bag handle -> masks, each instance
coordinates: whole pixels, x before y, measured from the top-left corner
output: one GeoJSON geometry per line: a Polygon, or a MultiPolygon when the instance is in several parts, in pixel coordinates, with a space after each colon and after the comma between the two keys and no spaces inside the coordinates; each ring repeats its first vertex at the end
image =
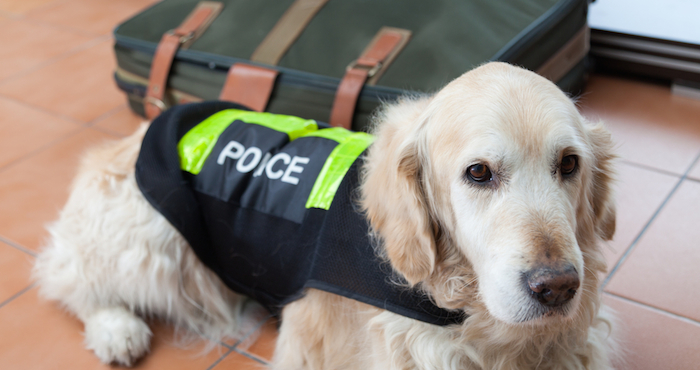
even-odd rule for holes
{"type": "Polygon", "coordinates": [[[144,101],[144,106],[147,118],[153,119],[166,109],[164,98],[167,81],[175,54],[181,48],[186,48],[205,31],[222,10],[223,4],[219,2],[207,1],[201,1],[188,16],[176,29],[166,32],[157,46],[154,56],[149,77],[149,83],[144,101]]]}
{"type": "Polygon", "coordinates": [[[329,123],[333,126],[351,129],[352,121],[358,98],[364,84],[369,80],[373,85],[407,43],[410,38],[411,31],[397,28],[383,27],[372,40],[358,59],[354,61],[348,66],[345,74],[338,87],[331,112],[329,123]]]}
{"type": "MultiPolygon", "coordinates": [[[[329,122],[333,126],[338,126],[350,129],[359,94],[364,84],[374,85],[379,78],[410,39],[411,31],[383,26],[358,59],[349,65],[336,93],[329,122]]],[[[177,50],[186,48],[205,31],[222,10],[223,3],[211,1],[202,1],[193,10],[179,27],[164,34],[155,52],[149,77],[149,84],[144,101],[146,116],[151,120],[167,108],[164,99],[168,76],[177,50]]],[[[326,4],[328,0],[295,0],[251,56],[251,61],[276,65],[291,45],[298,37],[319,10],[326,4]]],[[[230,68],[219,99],[236,102],[258,111],[264,111],[271,95],[279,71],[272,69],[240,63],[236,63],[230,68]]]]}
{"type": "MultiPolygon", "coordinates": [[[[295,0],[280,18],[275,25],[269,32],[250,57],[250,61],[270,65],[277,65],[279,61],[307,26],[328,0],[295,0]]],[[[274,83],[279,73],[276,70],[242,63],[236,63],[229,69],[226,81],[218,99],[239,103],[259,112],[264,111],[274,88],[274,83]]]]}
{"type": "Polygon", "coordinates": [[[251,61],[270,65],[277,65],[280,60],[294,42],[301,34],[314,17],[329,0],[295,0],[280,18],[253,53],[250,58],[251,61]]]}

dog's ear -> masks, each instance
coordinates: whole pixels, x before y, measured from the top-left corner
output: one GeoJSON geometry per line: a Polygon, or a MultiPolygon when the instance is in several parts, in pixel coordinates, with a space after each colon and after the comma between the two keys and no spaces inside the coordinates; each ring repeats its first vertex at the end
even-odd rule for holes
{"type": "Polygon", "coordinates": [[[431,218],[423,189],[423,174],[421,142],[421,123],[417,121],[427,105],[427,99],[422,100],[404,100],[386,109],[378,119],[375,132],[376,140],[369,150],[363,171],[362,194],[362,205],[373,230],[381,239],[383,251],[394,269],[404,276],[409,283],[414,285],[428,278],[434,270],[436,261],[436,245],[431,218]]]}
{"type": "Polygon", "coordinates": [[[611,240],[614,234],[616,226],[616,210],[613,197],[613,182],[615,174],[613,167],[613,162],[616,157],[613,153],[613,142],[610,134],[600,122],[589,130],[589,137],[595,160],[595,167],[593,168],[592,181],[591,200],[594,214],[596,231],[603,240],[611,240]]]}

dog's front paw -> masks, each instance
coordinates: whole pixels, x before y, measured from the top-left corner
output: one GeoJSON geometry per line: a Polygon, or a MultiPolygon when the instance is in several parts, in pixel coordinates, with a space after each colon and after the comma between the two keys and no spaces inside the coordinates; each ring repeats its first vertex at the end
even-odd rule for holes
{"type": "Polygon", "coordinates": [[[87,348],[92,350],[104,364],[117,363],[127,366],[131,366],[138,359],[148,352],[150,340],[152,333],[144,321],[128,310],[122,307],[114,307],[98,310],[85,321],[85,339],[87,348]]]}

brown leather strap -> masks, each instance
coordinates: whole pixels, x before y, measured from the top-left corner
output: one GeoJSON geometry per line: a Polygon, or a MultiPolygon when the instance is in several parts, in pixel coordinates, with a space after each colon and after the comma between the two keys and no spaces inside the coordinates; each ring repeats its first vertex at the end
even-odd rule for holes
{"type": "Polygon", "coordinates": [[[232,66],[229,70],[227,78],[221,93],[219,99],[234,102],[245,106],[259,112],[263,112],[270,98],[278,72],[275,70],[239,63],[232,66]]]}
{"type": "Polygon", "coordinates": [[[331,126],[342,127],[347,129],[351,129],[354,112],[360,92],[364,83],[368,77],[368,69],[351,68],[346,73],[338,87],[333,105],[329,122],[331,126]]]}
{"type": "Polygon", "coordinates": [[[329,123],[333,126],[350,129],[359,94],[366,81],[379,73],[398,53],[407,42],[411,31],[393,29],[388,27],[383,27],[358,59],[349,65],[345,74],[338,87],[332,109],[329,123]]]}
{"type": "Polygon", "coordinates": [[[218,2],[204,1],[199,3],[184,21],[175,29],[164,34],[156,49],[152,63],[149,78],[149,84],[144,101],[144,105],[147,118],[152,119],[159,115],[166,107],[164,100],[165,91],[168,77],[174,57],[178,49],[189,46],[211,23],[220,12],[224,5],[218,2]]]}
{"type": "Polygon", "coordinates": [[[327,0],[296,0],[286,11],[252,54],[249,60],[270,65],[276,65],[292,44],[296,40],[313,18],[318,11],[329,1],[327,0]]]}

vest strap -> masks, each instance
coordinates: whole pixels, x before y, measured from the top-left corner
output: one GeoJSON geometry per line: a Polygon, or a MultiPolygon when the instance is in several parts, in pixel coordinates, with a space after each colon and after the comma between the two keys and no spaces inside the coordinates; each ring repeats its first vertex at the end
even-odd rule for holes
{"type": "Polygon", "coordinates": [[[368,80],[374,84],[388,66],[408,42],[411,31],[387,27],[383,27],[373,39],[358,59],[354,61],[348,66],[345,74],[338,87],[331,112],[329,123],[333,126],[351,129],[352,121],[360,92],[368,80]]]}
{"type": "Polygon", "coordinates": [[[144,101],[144,105],[147,118],[152,119],[159,115],[167,107],[164,101],[167,80],[175,54],[181,48],[187,48],[206,30],[223,8],[223,3],[210,1],[201,1],[193,10],[183,22],[175,29],[165,33],[157,47],[153,59],[149,79],[149,84],[144,101]]]}

